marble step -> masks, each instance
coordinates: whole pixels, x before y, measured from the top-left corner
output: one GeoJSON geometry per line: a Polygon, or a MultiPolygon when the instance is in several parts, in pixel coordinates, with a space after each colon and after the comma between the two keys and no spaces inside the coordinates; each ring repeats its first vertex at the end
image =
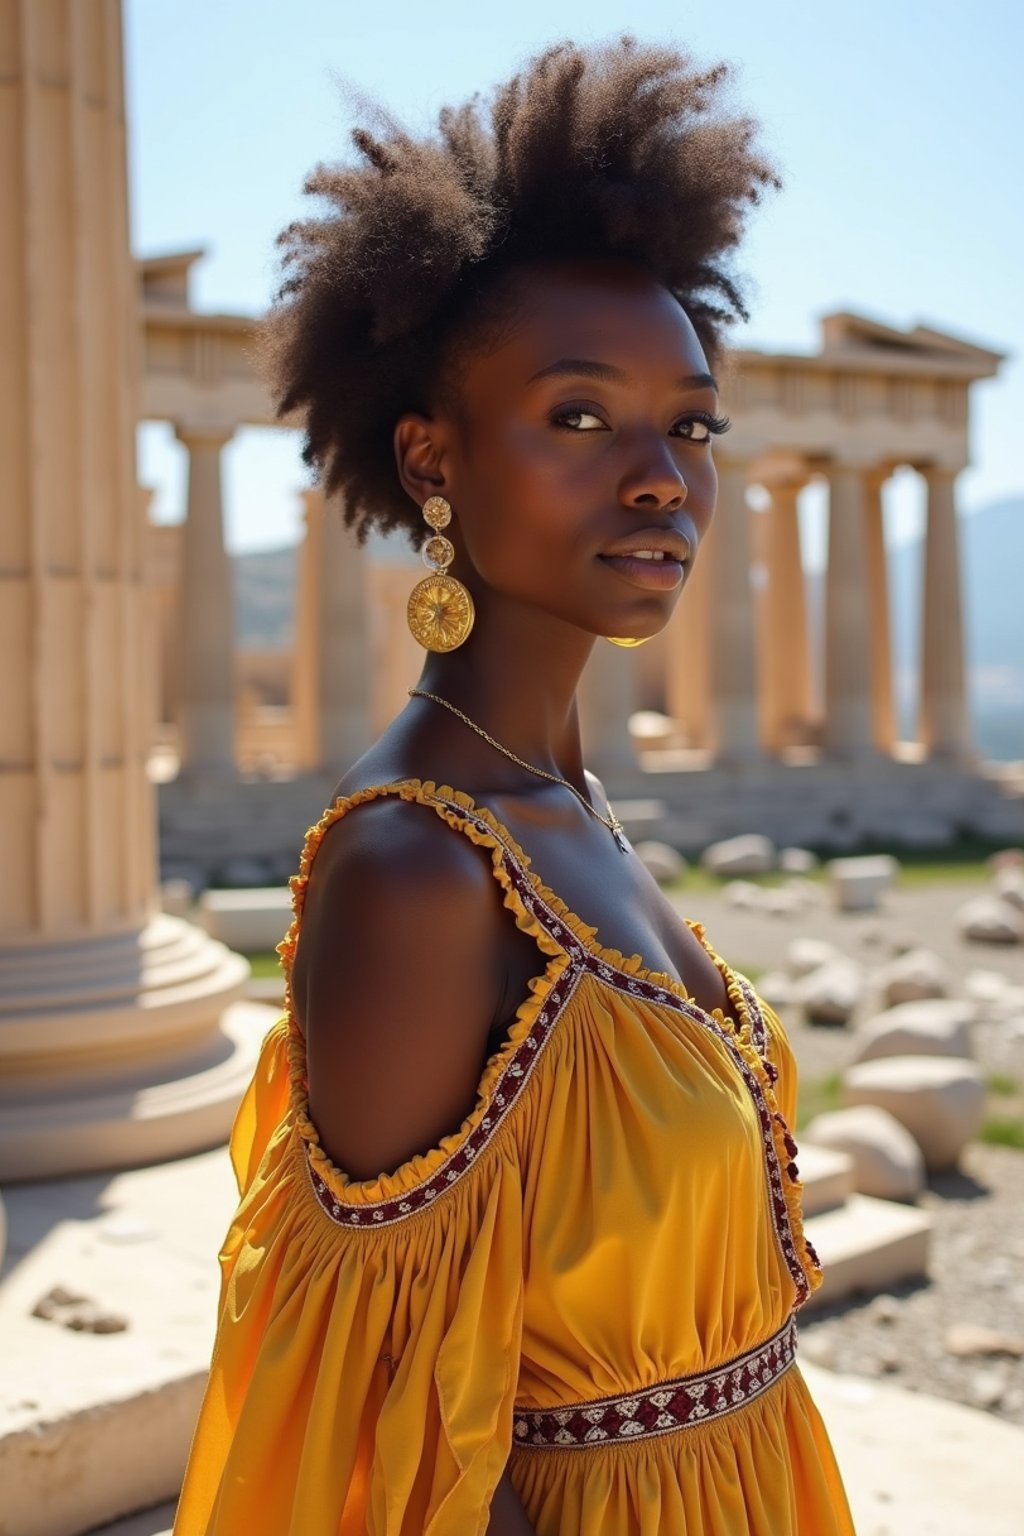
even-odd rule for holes
{"type": "Polygon", "coordinates": [[[824,1283],[806,1304],[809,1309],[832,1303],[856,1292],[872,1293],[887,1290],[901,1281],[927,1274],[929,1246],[933,1223],[930,1214],[918,1208],[853,1193],[840,1205],[808,1217],[805,1232],[820,1256],[825,1274],[824,1283]]]}

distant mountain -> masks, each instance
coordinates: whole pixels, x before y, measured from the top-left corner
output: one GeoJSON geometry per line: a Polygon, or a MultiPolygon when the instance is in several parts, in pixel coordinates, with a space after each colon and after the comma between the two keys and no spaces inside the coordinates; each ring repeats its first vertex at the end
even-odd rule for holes
{"type": "MultiPolygon", "coordinates": [[[[960,520],[970,698],[975,739],[983,754],[993,760],[1024,759],[1024,497],[992,504],[960,520]]],[[[285,647],[292,642],[296,546],[289,547],[237,556],[233,560],[237,639],[245,647],[285,647]]],[[[923,549],[920,541],[889,550],[890,617],[892,633],[894,680],[901,733],[908,738],[913,735],[919,648],[919,602],[923,549]]],[[[812,573],[807,581],[812,633],[819,634],[824,585],[821,575],[812,573]]]]}
{"type": "Polygon", "coordinates": [[[297,544],[276,549],[242,554],[232,558],[236,644],[245,649],[283,649],[291,646],[294,629],[294,596],[297,566],[297,544]]]}

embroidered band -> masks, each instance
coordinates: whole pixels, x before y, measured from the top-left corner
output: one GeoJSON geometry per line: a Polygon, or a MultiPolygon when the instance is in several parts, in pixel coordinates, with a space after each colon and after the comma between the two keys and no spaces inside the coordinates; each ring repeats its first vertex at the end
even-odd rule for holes
{"type": "Polygon", "coordinates": [[[709,1421],[753,1401],[779,1380],[795,1360],[796,1322],[792,1316],[780,1330],[755,1349],[703,1373],[668,1380],[637,1392],[555,1409],[514,1411],[513,1444],[525,1448],[576,1448],[648,1438],[709,1421]]]}

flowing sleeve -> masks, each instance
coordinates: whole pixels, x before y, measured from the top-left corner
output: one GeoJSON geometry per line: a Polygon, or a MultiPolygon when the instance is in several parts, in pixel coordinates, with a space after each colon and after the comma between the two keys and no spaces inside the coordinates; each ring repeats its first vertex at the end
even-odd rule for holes
{"type": "Polygon", "coordinates": [[[492,1497],[510,1452],[522,1329],[523,1234],[519,1123],[505,1121],[492,1136],[480,1135],[486,1103],[439,1147],[374,1182],[350,1184],[326,1159],[300,1103],[287,1104],[286,1024],[269,1038],[231,1141],[242,1201],[221,1254],[223,1277],[218,1336],[174,1530],[176,1536],[233,1536],[256,1530],[280,1536],[473,1536],[486,1530],[492,1497]]]}

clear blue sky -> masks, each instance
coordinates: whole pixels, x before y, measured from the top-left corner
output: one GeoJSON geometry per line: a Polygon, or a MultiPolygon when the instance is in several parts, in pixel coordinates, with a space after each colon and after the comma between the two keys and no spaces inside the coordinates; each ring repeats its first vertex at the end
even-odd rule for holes
{"type": "MultiPolygon", "coordinates": [[[[533,0],[498,6],[461,0],[375,4],[324,0],[125,0],[133,244],[140,255],[202,245],[210,254],[194,273],[197,308],[255,312],[266,304],[274,283],[274,236],[302,208],[301,182],[316,161],[345,155],[348,115],[339,91],[339,76],[388,106],[414,128],[429,125],[439,107],[503,79],[523,59],[550,41],[607,39],[629,29],[644,40],[673,41],[705,61],[727,58],[737,65],[736,101],[760,118],[787,187],[755,216],[742,263],[753,279],[753,321],[735,338],[742,345],[814,349],[818,315],[848,307],[901,326],[924,321],[1010,353],[999,380],[976,387],[971,468],[960,481],[964,509],[1024,493],[1024,201],[1022,197],[1024,6],[1008,0],[901,0],[767,5],[761,0],[696,5],[685,0],[600,0],[561,9],[533,0]]],[[[226,453],[228,538],[233,549],[277,546],[298,534],[297,490],[305,478],[291,434],[244,433],[226,453]]],[[[141,476],[158,487],[158,517],[181,515],[183,457],[165,429],[151,426],[142,434],[141,476]]],[[[919,526],[919,494],[910,474],[898,476],[886,504],[890,537],[905,539],[919,526]]],[[[805,512],[813,564],[821,560],[821,521],[813,504],[805,512]]]]}

